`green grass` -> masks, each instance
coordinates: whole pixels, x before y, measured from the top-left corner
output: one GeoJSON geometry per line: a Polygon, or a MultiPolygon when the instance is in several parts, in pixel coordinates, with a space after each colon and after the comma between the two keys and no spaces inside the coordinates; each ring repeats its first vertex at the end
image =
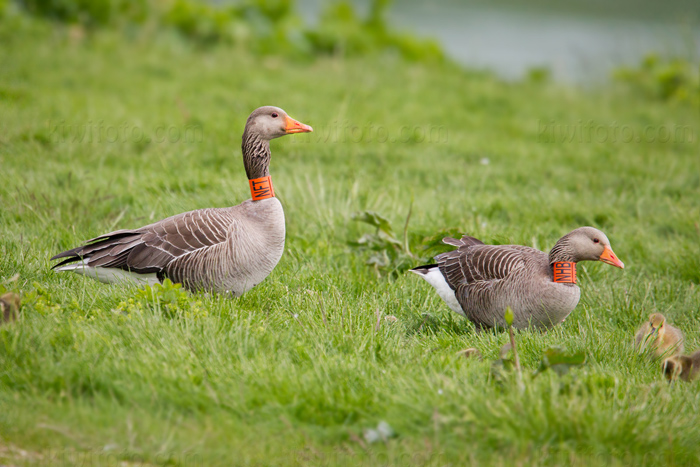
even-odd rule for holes
{"type": "Polygon", "coordinates": [[[19,280],[4,286],[23,292],[24,306],[20,322],[0,328],[0,463],[15,465],[372,465],[552,465],[571,464],[696,465],[700,460],[700,397],[697,384],[665,384],[658,364],[635,355],[631,344],[635,328],[652,312],[661,312],[686,333],[688,350],[700,348],[700,214],[699,109],[640,98],[624,88],[608,87],[589,92],[537,83],[503,83],[488,74],[465,72],[449,65],[408,65],[390,56],[296,63],[280,58],[257,59],[241,49],[192,47],[174,37],[135,34],[129,41],[104,31],[81,41],[68,30],[15,19],[0,25],[0,283],[19,273],[19,280]],[[127,286],[106,286],[75,275],[52,273],[48,257],[105,231],[137,226],[190,209],[237,204],[250,196],[239,150],[242,127],[251,110],[265,104],[278,105],[317,131],[273,141],[272,175],[287,216],[287,248],[280,263],[267,280],[240,299],[198,295],[182,297],[175,311],[127,286]],[[441,232],[466,232],[492,243],[518,243],[547,249],[572,228],[591,224],[604,230],[627,267],[624,271],[588,262],[579,267],[582,301],[564,324],[546,333],[517,333],[526,379],[525,391],[488,381],[489,363],[508,339],[505,333],[476,333],[471,325],[448,310],[428,285],[409,273],[379,276],[365,264],[366,254],[348,246],[369,228],[350,219],[353,212],[370,209],[385,214],[399,231],[413,201],[408,239],[419,256],[439,251],[423,249],[441,232]],[[587,365],[562,378],[549,373],[530,379],[544,350],[552,345],[587,353],[587,365]],[[591,126],[618,127],[645,137],[643,142],[597,141],[601,136],[561,141],[565,125],[591,126]],[[398,434],[386,443],[366,444],[361,433],[384,419],[398,434]],[[692,140],[650,141],[662,126],[690,131],[692,140]],[[478,347],[486,361],[469,361],[455,354],[466,347],[478,347]],[[160,128],[173,128],[173,141],[158,142],[160,128]],[[109,131],[126,126],[140,129],[125,138],[109,131]],[[411,135],[415,128],[436,134],[432,142],[411,135]]]}

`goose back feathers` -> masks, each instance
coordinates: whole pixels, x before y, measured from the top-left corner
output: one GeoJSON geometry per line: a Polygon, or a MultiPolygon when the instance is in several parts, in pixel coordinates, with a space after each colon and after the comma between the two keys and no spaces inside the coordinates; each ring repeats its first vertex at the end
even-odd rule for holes
{"type": "Polygon", "coordinates": [[[612,254],[618,267],[624,266],[613,254],[606,236],[598,230],[590,227],[582,227],[562,237],[549,254],[529,247],[517,245],[486,245],[476,238],[465,236],[458,240],[449,237],[442,241],[459,248],[435,257],[438,264],[418,267],[412,270],[434,286],[440,295],[452,309],[481,327],[505,326],[504,315],[506,308],[510,306],[514,313],[514,326],[518,328],[534,327],[539,328],[548,328],[560,323],[574,310],[580,298],[580,290],[576,284],[554,282],[553,264],[563,261],[575,263],[582,260],[602,260],[612,254]]]}
{"type": "Polygon", "coordinates": [[[664,360],[662,364],[662,368],[667,379],[672,381],[679,378],[684,381],[688,382],[700,379],[700,350],[699,350],[690,355],[678,355],[670,357],[664,360]]]}
{"type": "Polygon", "coordinates": [[[135,230],[120,230],[89,240],[87,245],[63,252],[51,259],[68,258],[54,267],[60,271],[73,271],[107,283],[128,280],[153,284],[160,282],[167,277],[174,282],[181,283],[188,289],[213,290],[240,295],[258,284],[274,269],[284,250],[285,230],[284,213],[277,197],[259,201],[247,201],[232,208],[209,208],[183,213],[135,230]]]}
{"type": "MultiPolygon", "coordinates": [[[[257,201],[248,200],[237,206],[226,208],[207,208],[180,214],[137,229],[115,231],[89,240],[87,244],[61,253],[51,259],[65,259],[53,267],[60,271],[72,271],[108,283],[126,280],[153,284],[168,278],[183,285],[190,290],[212,290],[240,295],[258,284],[274,269],[284,251],[285,221],[282,206],[271,189],[271,196],[257,201]]],[[[274,107],[262,107],[253,112],[247,122],[242,144],[244,164],[249,179],[269,176],[270,149],[268,140],[290,133],[312,131],[311,128],[292,119],[281,109],[274,107]]]]}

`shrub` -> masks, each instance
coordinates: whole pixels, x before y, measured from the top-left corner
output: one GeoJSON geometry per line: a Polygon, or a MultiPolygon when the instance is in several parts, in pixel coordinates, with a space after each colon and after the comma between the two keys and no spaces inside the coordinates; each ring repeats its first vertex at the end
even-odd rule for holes
{"type": "Polygon", "coordinates": [[[626,67],[615,70],[614,77],[618,80],[629,84],[635,89],[652,98],[690,103],[700,107],[700,63],[694,63],[690,60],[679,58],[662,58],[655,54],[649,54],[642,61],[639,66],[634,68],[626,67]]]}
{"type": "MultiPolygon", "coordinates": [[[[360,18],[351,3],[344,1],[333,3],[323,11],[319,25],[313,29],[305,26],[295,12],[293,0],[247,0],[232,4],[219,5],[193,0],[134,1],[126,0],[16,0],[23,9],[31,14],[70,24],[78,24],[90,28],[142,24],[148,20],[163,29],[175,30],[188,39],[204,45],[218,43],[243,45],[256,54],[293,54],[306,56],[329,55],[352,56],[374,53],[393,52],[410,61],[434,61],[443,59],[442,51],[436,42],[415,38],[409,34],[397,33],[388,28],[385,17],[390,0],[373,0],[368,18],[360,18]]],[[[0,0],[0,18],[2,13],[4,0],[0,0]]]]}
{"type": "Polygon", "coordinates": [[[434,41],[418,39],[410,35],[393,32],[387,27],[385,15],[390,2],[386,0],[373,0],[368,18],[364,20],[358,17],[351,3],[344,1],[333,4],[323,12],[319,26],[313,30],[307,30],[305,34],[311,45],[313,52],[317,54],[354,55],[361,55],[380,50],[393,50],[405,59],[413,61],[421,61],[442,60],[444,56],[438,44],[434,41]]]}
{"type": "Polygon", "coordinates": [[[70,23],[80,23],[87,26],[105,26],[125,21],[139,23],[144,21],[148,15],[148,2],[137,2],[129,0],[18,0],[19,5],[32,14],[49,18],[58,21],[70,23]]]}

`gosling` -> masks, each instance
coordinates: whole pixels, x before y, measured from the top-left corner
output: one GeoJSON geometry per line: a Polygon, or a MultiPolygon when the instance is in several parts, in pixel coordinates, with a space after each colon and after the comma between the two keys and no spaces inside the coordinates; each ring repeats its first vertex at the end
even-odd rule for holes
{"type": "Polygon", "coordinates": [[[478,349],[474,348],[468,348],[458,352],[457,354],[467,359],[471,359],[473,358],[477,359],[481,361],[483,358],[481,353],[478,349]]]}
{"type": "Polygon", "coordinates": [[[17,314],[20,308],[20,296],[14,293],[9,292],[4,294],[0,298],[0,324],[2,324],[13,321],[17,318],[17,314]]]}
{"type": "Polygon", "coordinates": [[[636,348],[641,352],[648,350],[652,350],[656,358],[680,355],[684,349],[684,338],[682,332],[678,329],[666,323],[665,317],[659,313],[650,314],[649,321],[641,326],[636,335],[636,348]]]}
{"type": "Polygon", "coordinates": [[[688,356],[676,356],[668,358],[663,362],[662,367],[665,376],[669,381],[673,381],[679,378],[684,381],[689,382],[697,379],[700,375],[700,350],[699,350],[688,356]]]}

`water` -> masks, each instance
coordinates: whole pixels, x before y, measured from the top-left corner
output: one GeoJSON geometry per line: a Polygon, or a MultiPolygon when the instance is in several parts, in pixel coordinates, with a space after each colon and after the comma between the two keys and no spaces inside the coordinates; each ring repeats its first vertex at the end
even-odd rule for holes
{"type": "MultiPolygon", "coordinates": [[[[420,35],[437,39],[449,56],[466,66],[492,70],[506,79],[519,79],[533,68],[543,67],[550,70],[554,79],[560,81],[586,83],[608,78],[612,69],[624,65],[638,64],[643,56],[650,52],[696,58],[700,57],[700,1],[669,0],[665,2],[637,0],[619,0],[611,5],[596,0],[559,2],[538,1],[513,3],[506,1],[497,2],[438,0],[431,3],[412,0],[396,1],[392,6],[388,20],[398,29],[412,31],[420,35]]],[[[301,0],[299,4],[301,14],[310,22],[316,21],[322,4],[321,0],[301,0]]],[[[368,1],[354,1],[362,13],[367,10],[368,1]]]]}

